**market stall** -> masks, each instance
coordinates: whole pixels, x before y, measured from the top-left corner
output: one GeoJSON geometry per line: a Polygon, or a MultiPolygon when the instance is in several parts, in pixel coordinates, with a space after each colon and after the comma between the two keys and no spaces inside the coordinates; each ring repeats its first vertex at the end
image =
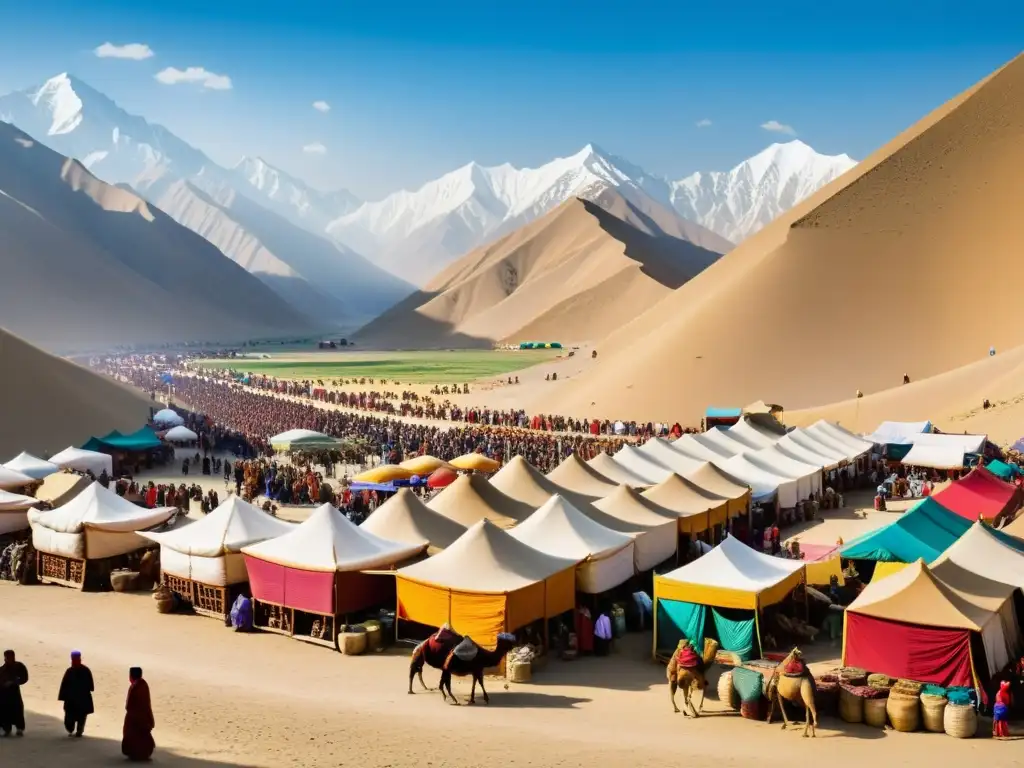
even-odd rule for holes
{"type": "Polygon", "coordinates": [[[587,465],[602,475],[619,484],[625,484],[635,488],[645,488],[655,484],[642,476],[628,469],[617,461],[609,454],[600,451],[594,458],[587,461],[587,465]]]}
{"type": "Polygon", "coordinates": [[[526,519],[537,508],[511,498],[496,488],[485,478],[479,475],[463,475],[428,502],[427,507],[468,528],[484,518],[503,528],[509,528],[526,519]]]}
{"type": "Polygon", "coordinates": [[[10,469],[0,465],[0,490],[12,490],[23,489],[38,482],[35,479],[21,472],[10,469]]]}
{"type": "Polygon", "coordinates": [[[598,498],[604,497],[613,492],[619,487],[618,483],[612,479],[605,476],[590,466],[574,451],[553,470],[546,475],[549,480],[564,488],[577,493],[598,498]]]}
{"type": "Polygon", "coordinates": [[[407,488],[403,488],[369,515],[360,528],[384,539],[410,544],[427,543],[427,553],[432,555],[448,547],[466,531],[465,526],[431,509],[407,488]]]}
{"type": "Polygon", "coordinates": [[[629,472],[641,478],[648,485],[654,485],[661,482],[673,474],[673,470],[659,460],[652,457],[629,444],[623,444],[613,456],[614,461],[629,472]]]}
{"type": "Polygon", "coordinates": [[[977,467],[963,477],[955,481],[931,497],[947,509],[972,521],[982,519],[998,526],[1004,520],[1011,519],[1020,507],[1024,493],[1020,486],[1002,480],[983,467],[977,467]]]}
{"type": "Polygon", "coordinates": [[[673,513],[679,518],[679,534],[693,534],[712,529],[715,525],[724,525],[729,517],[729,500],[706,491],[678,475],[673,473],[661,483],[641,493],[644,498],[673,513]]]}
{"type": "Polygon", "coordinates": [[[626,485],[619,485],[617,490],[594,503],[593,507],[607,517],[598,520],[607,527],[634,536],[634,566],[638,573],[646,572],[675,556],[678,548],[678,515],[645,498],[637,491],[626,485]]]}
{"type": "Polygon", "coordinates": [[[729,459],[716,460],[713,464],[726,473],[746,483],[752,488],[752,501],[761,502],[776,499],[780,508],[787,509],[795,507],[799,500],[797,481],[771,472],[750,462],[745,454],[738,454],[729,459]]]}
{"type": "Polygon", "coordinates": [[[28,510],[38,504],[38,500],[32,497],[3,490],[0,490],[0,536],[27,530],[29,529],[28,510]]]}
{"type": "Polygon", "coordinates": [[[42,480],[49,475],[60,471],[60,467],[53,463],[37,457],[26,452],[22,452],[16,457],[2,465],[6,469],[29,477],[36,481],[42,480]]]}
{"type": "Polygon", "coordinates": [[[91,472],[95,477],[99,477],[105,470],[109,477],[113,471],[113,461],[111,456],[100,452],[69,447],[49,458],[50,462],[63,469],[68,469],[83,473],[91,472]]]}
{"type": "Polygon", "coordinates": [[[596,498],[573,492],[556,484],[531,465],[521,456],[515,456],[497,473],[490,480],[491,485],[509,497],[536,509],[545,503],[554,495],[560,495],[581,509],[589,507],[596,498]]]}

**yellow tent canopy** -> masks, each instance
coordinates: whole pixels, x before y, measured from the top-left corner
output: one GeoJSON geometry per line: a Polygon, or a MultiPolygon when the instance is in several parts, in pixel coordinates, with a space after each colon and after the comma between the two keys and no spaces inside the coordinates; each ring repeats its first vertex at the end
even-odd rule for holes
{"type": "Polygon", "coordinates": [[[500,462],[478,453],[470,453],[457,457],[449,463],[458,470],[475,471],[487,474],[495,472],[501,467],[500,462]]]}
{"type": "Polygon", "coordinates": [[[425,477],[434,471],[439,468],[455,469],[451,464],[433,456],[429,455],[421,455],[400,463],[400,467],[422,477],[425,477]]]}
{"type": "Polygon", "coordinates": [[[353,477],[353,482],[378,483],[387,483],[396,480],[405,480],[411,478],[415,473],[403,468],[398,465],[382,465],[365,471],[353,477]]]}

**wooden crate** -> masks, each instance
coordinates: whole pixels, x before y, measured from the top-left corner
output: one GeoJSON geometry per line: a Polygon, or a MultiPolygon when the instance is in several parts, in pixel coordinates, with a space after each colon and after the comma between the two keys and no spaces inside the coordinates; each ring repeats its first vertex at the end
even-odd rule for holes
{"type": "Polygon", "coordinates": [[[166,587],[180,596],[183,601],[191,605],[196,614],[223,620],[230,612],[234,597],[240,590],[241,585],[234,585],[230,587],[210,585],[162,572],[162,582],[166,587]]]}
{"type": "Polygon", "coordinates": [[[87,561],[82,559],[68,557],[37,551],[37,572],[39,580],[43,583],[50,583],[81,590],[85,589],[86,581],[87,561]]]}

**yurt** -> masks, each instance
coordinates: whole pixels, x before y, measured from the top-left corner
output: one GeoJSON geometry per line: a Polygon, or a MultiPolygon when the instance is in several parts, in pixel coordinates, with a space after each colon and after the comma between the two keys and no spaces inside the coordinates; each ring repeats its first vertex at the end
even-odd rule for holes
{"type": "Polygon", "coordinates": [[[10,469],[0,465],[0,490],[14,490],[24,488],[37,482],[35,479],[21,472],[10,469]]]}
{"type": "Polygon", "coordinates": [[[605,476],[590,466],[574,451],[553,470],[546,475],[547,479],[561,487],[576,493],[597,498],[604,497],[616,491],[619,487],[619,483],[605,476]]]}
{"type": "Polygon", "coordinates": [[[628,581],[634,575],[634,541],[632,537],[603,526],[587,517],[562,496],[554,495],[521,524],[510,530],[509,535],[521,542],[549,555],[578,562],[576,573],[577,591],[589,594],[600,594],[628,581]]]}
{"type": "Polygon", "coordinates": [[[52,463],[25,452],[23,452],[10,461],[6,462],[2,467],[38,481],[43,479],[49,475],[60,471],[60,467],[52,463]]]}
{"type": "Polygon", "coordinates": [[[395,583],[390,569],[421,554],[426,546],[425,542],[413,545],[383,539],[355,525],[329,503],[316,508],[309,518],[282,536],[242,548],[253,598],[254,627],[338,649],[339,630],[346,616],[375,606],[393,604],[395,583]]]}
{"type": "Polygon", "coordinates": [[[196,613],[223,619],[230,611],[234,599],[246,586],[249,579],[241,549],[285,534],[295,529],[295,525],[278,519],[232,494],[210,513],[186,526],[169,532],[139,534],[160,545],[162,582],[194,607],[196,613]]]}
{"type": "Polygon", "coordinates": [[[485,478],[479,475],[463,475],[429,501],[427,506],[434,511],[468,528],[485,518],[501,528],[509,528],[527,519],[537,508],[511,498],[496,488],[485,478]]]}
{"type": "Polygon", "coordinates": [[[186,443],[198,440],[198,434],[182,425],[170,428],[163,436],[165,441],[175,443],[186,443]]]}
{"type": "Polygon", "coordinates": [[[409,488],[403,488],[376,509],[359,527],[383,539],[414,545],[426,545],[427,554],[432,555],[448,547],[466,531],[465,526],[429,508],[409,488]]]}
{"type": "Polygon", "coordinates": [[[449,462],[454,467],[460,470],[477,472],[484,474],[491,474],[497,471],[501,467],[501,463],[480,453],[470,453],[458,457],[449,462]]]}
{"type": "Polygon", "coordinates": [[[804,578],[804,564],[800,561],[783,559],[759,553],[730,536],[705,555],[669,573],[655,576],[654,587],[655,630],[653,651],[656,658],[663,658],[674,650],[679,639],[685,636],[701,648],[704,637],[716,637],[722,649],[736,654],[743,660],[757,658],[760,644],[758,614],[765,608],[782,602],[804,578]]]}
{"type": "Polygon", "coordinates": [[[644,498],[677,515],[680,534],[693,534],[708,530],[717,525],[724,525],[728,519],[729,500],[718,496],[702,489],[673,472],[663,482],[641,493],[644,498]]]}
{"type": "Polygon", "coordinates": [[[997,661],[1007,656],[1007,640],[1003,610],[1016,588],[972,576],[950,562],[946,573],[961,583],[955,586],[938,577],[921,559],[884,579],[872,581],[845,611],[843,663],[891,676],[944,686],[977,686],[979,671],[992,673],[998,670],[997,661]],[[984,667],[972,650],[972,632],[979,636],[985,657],[984,667]]]}
{"type": "Polygon", "coordinates": [[[137,506],[94,482],[68,503],[56,509],[45,511],[31,509],[28,514],[32,532],[33,546],[37,551],[37,573],[42,581],[83,589],[87,586],[105,586],[107,577],[122,556],[146,548],[150,543],[138,533],[166,522],[176,510],[172,508],[149,509],[137,506]]]}
{"type": "Polygon", "coordinates": [[[69,447],[50,458],[50,462],[63,469],[69,469],[83,473],[90,472],[97,478],[105,470],[108,475],[112,475],[112,456],[103,453],[71,447],[69,447]]]}
{"type": "MultiPolygon", "coordinates": [[[[522,543],[488,520],[482,520],[469,528],[465,534],[441,553],[399,570],[396,575],[399,619],[433,627],[450,624],[457,633],[470,636],[484,647],[493,647],[499,633],[519,630],[537,621],[558,616],[575,608],[576,560],[551,556],[522,543]]],[[[546,637],[547,622],[543,622],[546,637]]]]}
{"type": "Polygon", "coordinates": [[[1004,520],[1011,520],[1021,505],[1023,491],[1019,486],[1001,479],[983,467],[976,467],[965,476],[955,481],[931,497],[947,509],[973,522],[981,519],[998,526],[1004,520]]]}
{"type": "Polygon", "coordinates": [[[624,484],[634,488],[645,488],[657,484],[628,469],[618,462],[610,455],[604,452],[600,452],[593,458],[585,462],[588,466],[602,475],[619,484],[624,484]]]}
{"type": "Polygon", "coordinates": [[[30,529],[27,511],[38,503],[38,500],[30,496],[0,490],[0,536],[30,529]]]}
{"type": "Polygon", "coordinates": [[[165,408],[158,411],[153,417],[153,423],[165,428],[184,424],[184,418],[174,410],[169,408],[165,408]]]}
{"type": "Polygon", "coordinates": [[[594,503],[593,507],[605,516],[596,520],[614,530],[632,535],[634,539],[634,564],[637,572],[649,571],[676,555],[678,544],[678,515],[643,497],[640,493],[626,485],[620,485],[615,492],[594,503]]]}

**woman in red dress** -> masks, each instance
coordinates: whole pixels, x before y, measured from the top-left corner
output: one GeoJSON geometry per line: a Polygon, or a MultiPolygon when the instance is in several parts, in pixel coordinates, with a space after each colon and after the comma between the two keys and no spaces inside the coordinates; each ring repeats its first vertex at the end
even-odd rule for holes
{"type": "Polygon", "coordinates": [[[130,761],[149,761],[155,748],[152,732],[155,726],[148,683],[142,678],[142,668],[132,667],[129,674],[130,684],[126,704],[126,713],[123,729],[122,752],[130,761]]]}

